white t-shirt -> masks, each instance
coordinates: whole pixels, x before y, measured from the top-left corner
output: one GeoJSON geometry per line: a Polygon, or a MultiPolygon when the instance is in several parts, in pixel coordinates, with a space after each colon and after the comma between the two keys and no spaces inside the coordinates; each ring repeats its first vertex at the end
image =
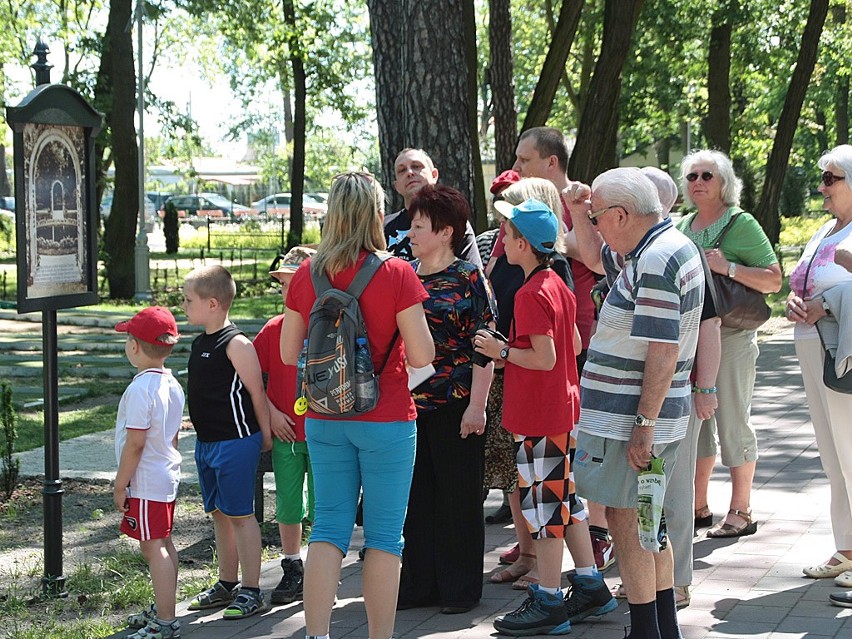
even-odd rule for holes
{"type": "Polygon", "coordinates": [[[124,392],[119,404],[116,424],[115,449],[117,463],[119,463],[126,438],[126,429],[147,430],[145,445],[139,463],[130,483],[129,496],[163,502],[170,502],[176,499],[180,476],[181,453],[173,446],[173,441],[180,428],[185,400],[183,389],[169,370],[151,368],[138,373],[124,392]]]}
{"type": "MultiPolygon", "coordinates": [[[[836,285],[852,281],[852,273],[834,262],[836,248],[843,241],[852,238],[852,224],[827,238],[828,233],[835,227],[836,220],[832,219],[821,227],[807,244],[799,261],[790,276],[790,289],[800,297],[807,299],[822,295],[825,291],[836,285]],[[809,262],[811,267],[808,273],[809,262]],[[807,273],[807,282],[804,281],[807,273]]],[[[814,326],[797,323],[794,330],[794,339],[818,339],[818,334],[814,326]]]]}

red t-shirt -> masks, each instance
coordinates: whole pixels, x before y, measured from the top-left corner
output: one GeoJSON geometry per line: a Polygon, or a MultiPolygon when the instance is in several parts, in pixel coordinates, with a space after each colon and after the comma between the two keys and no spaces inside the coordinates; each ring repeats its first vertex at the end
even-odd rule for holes
{"type": "MultiPolygon", "coordinates": [[[[398,258],[391,258],[380,267],[365,289],[359,300],[362,315],[366,324],[370,349],[374,368],[379,371],[391,346],[391,342],[397,329],[396,314],[424,301],[429,297],[410,263],[398,258]]],[[[376,422],[407,421],[416,419],[417,414],[414,402],[408,388],[408,375],[405,365],[405,352],[401,336],[394,338],[393,348],[381,373],[379,381],[380,396],[378,405],[374,410],[352,419],[376,422]]],[[[311,259],[307,259],[300,266],[291,280],[285,306],[301,314],[306,325],[316,296],[310,274],[311,259]]],[[[346,269],[331,279],[332,286],[344,290],[350,285],[358,269],[366,257],[366,251],[362,251],[356,264],[346,269]]],[[[316,414],[310,411],[306,415],[319,419],[330,419],[328,415],[316,414]]]]}
{"type": "MultiPolygon", "coordinates": [[[[591,295],[591,291],[596,281],[595,274],[580,259],[570,259],[571,271],[574,284],[574,291],[576,302],[576,323],[581,337],[583,349],[587,349],[590,341],[595,312],[595,307],[591,295]]],[[[501,225],[490,257],[495,259],[506,252],[502,242],[505,233],[505,228],[501,225]]],[[[573,223],[564,199],[560,196],[563,209],[563,219],[569,231],[573,229],[573,223]]]]}
{"type": "Polygon", "coordinates": [[[296,441],[305,442],[304,415],[297,415],[293,409],[296,396],[296,366],[286,365],[282,362],[280,354],[280,338],[284,315],[282,314],[269,320],[257,335],[253,343],[255,347],[262,371],[268,375],[266,392],[271,402],[277,409],[290,417],[295,422],[293,429],[296,435],[296,441]]]}
{"type": "Polygon", "coordinates": [[[573,340],[576,311],[575,297],[562,279],[550,269],[544,269],[535,274],[516,292],[514,317],[510,336],[510,346],[517,348],[531,348],[530,335],[547,335],[553,339],[557,358],[554,368],[549,371],[526,369],[510,362],[506,363],[504,378],[503,411],[503,427],[513,433],[528,436],[542,436],[570,432],[579,417],[579,382],[573,340]]]}

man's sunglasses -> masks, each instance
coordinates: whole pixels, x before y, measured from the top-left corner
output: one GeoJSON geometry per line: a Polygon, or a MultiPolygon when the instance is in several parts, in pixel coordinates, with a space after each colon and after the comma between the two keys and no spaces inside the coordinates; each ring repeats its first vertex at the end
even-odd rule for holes
{"type": "Polygon", "coordinates": [[[693,172],[686,175],[687,181],[691,182],[695,182],[699,177],[706,182],[712,180],[715,174],[709,171],[705,171],[700,174],[693,172]]]}
{"type": "Polygon", "coordinates": [[[604,214],[607,211],[614,208],[620,208],[620,205],[612,205],[596,211],[588,213],[588,218],[594,227],[598,225],[597,218],[604,214]]]}
{"type": "Polygon", "coordinates": [[[829,171],[826,171],[822,173],[821,179],[824,185],[829,187],[841,180],[845,180],[845,176],[840,176],[836,175],[829,171]]]}

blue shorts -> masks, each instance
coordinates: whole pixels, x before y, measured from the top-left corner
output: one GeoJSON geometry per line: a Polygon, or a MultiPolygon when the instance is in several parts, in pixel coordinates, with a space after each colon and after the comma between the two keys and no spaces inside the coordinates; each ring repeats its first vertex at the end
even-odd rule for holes
{"type": "Polygon", "coordinates": [[[256,473],[262,445],[262,434],[258,432],[248,437],[214,442],[196,442],[195,456],[204,509],[207,514],[217,510],[230,517],[242,517],[254,515],[254,498],[256,473]]]}
{"type": "Polygon", "coordinates": [[[346,555],[349,547],[360,493],[363,489],[363,524],[366,547],[401,556],[403,545],[402,535],[413,472],[416,446],[415,422],[374,422],[307,418],[306,433],[314,481],[315,513],[310,542],[330,542],[346,555]]]}

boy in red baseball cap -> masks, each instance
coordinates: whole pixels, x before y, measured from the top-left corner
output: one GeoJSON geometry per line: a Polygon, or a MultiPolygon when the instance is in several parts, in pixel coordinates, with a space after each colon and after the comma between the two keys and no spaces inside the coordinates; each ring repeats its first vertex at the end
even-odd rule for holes
{"type": "Polygon", "coordinates": [[[164,364],[179,336],[175,319],[167,308],[153,306],[142,310],[131,319],[116,325],[115,331],[127,333],[124,350],[130,363],[137,368],[137,373],[121,398],[117,414],[115,448],[118,467],[114,489],[114,503],[123,516],[120,531],[139,541],[142,554],[148,564],[153,586],[155,603],[143,612],[129,617],[128,626],[138,630],[127,639],[143,639],[153,637],[168,639],[180,636],[180,625],[175,612],[178,560],[171,536],[175,504],[180,477],[181,456],[177,448],[177,437],[181,422],[185,401],[183,389],[164,364]]]}

